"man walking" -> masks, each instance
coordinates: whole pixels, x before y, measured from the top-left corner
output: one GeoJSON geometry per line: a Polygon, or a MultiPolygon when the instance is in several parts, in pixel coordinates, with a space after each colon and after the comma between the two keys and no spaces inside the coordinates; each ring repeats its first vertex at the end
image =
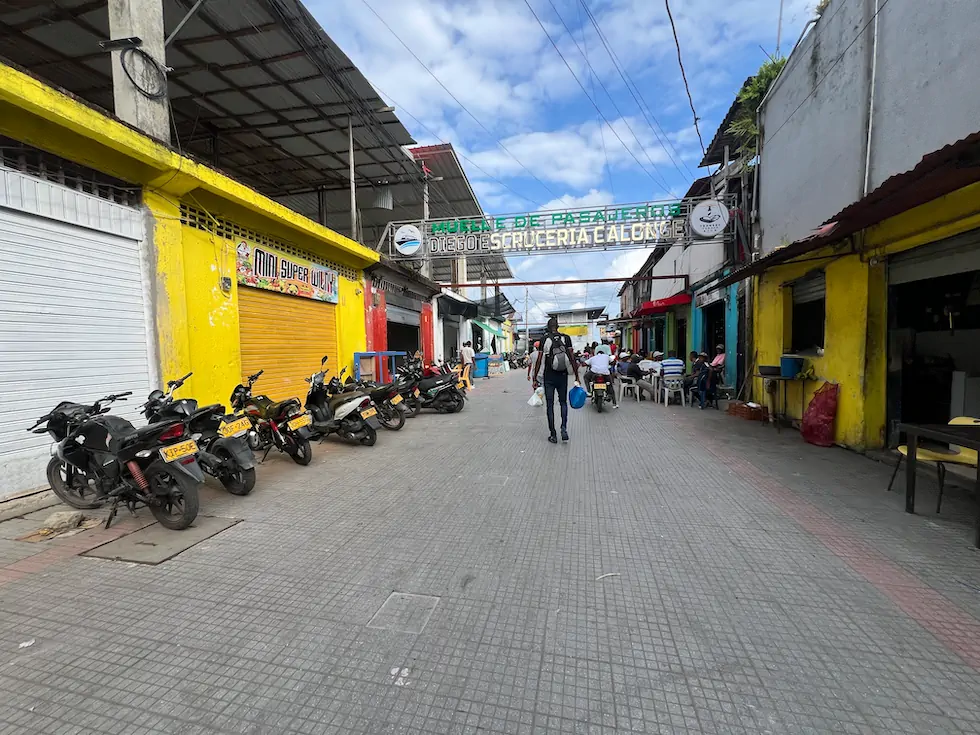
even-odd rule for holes
{"type": "Polygon", "coordinates": [[[552,316],[547,323],[547,333],[533,370],[533,388],[539,387],[539,377],[543,363],[543,384],[545,391],[546,409],[549,431],[548,441],[554,444],[558,442],[554,417],[554,400],[557,392],[561,415],[561,441],[569,441],[567,429],[568,406],[567,402],[568,390],[567,380],[569,375],[573,375],[578,385],[578,367],[573,357],[571,338],[558,332],[558,319],[552,316]]]}

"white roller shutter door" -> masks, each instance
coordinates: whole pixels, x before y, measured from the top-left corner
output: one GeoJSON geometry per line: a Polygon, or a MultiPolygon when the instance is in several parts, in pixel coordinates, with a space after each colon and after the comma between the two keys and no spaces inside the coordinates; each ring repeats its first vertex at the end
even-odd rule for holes
{"type": "Polygon", "coordinates": [[[156,381],[142,251],[143,220],[140,211],[17,172],[0,168],[0,404],[5,412],[0,428],[0,501],[46,484],[44,470],[48,459],[49,436],[28,434],[26,429],[63,399],[87,403],[109,393],[134,391],[130,401],[117,404],[113,411],[138,424],[137,408],[156,381]]]}
{"type": "Polygon", "coordinates": [[[938,242],[916,248],[889,258],[889,285],[896,285],[977,270],[980,270],[980,231],[973,230],[938,242]]]}

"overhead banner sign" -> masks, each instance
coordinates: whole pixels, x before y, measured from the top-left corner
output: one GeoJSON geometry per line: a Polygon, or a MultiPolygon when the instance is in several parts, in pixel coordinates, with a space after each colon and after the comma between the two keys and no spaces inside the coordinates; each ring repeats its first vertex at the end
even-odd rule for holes
{"type": "Polygon", "coordinates": [[[243,240],[237,245],[237,282],[242,285],[330,303],[338,303],[339,299],[337,272],[303,258],[282,252],[264,245],[253,245],[243,240]]]}
{"type": "Polygon", "coordinates": [[[378,249],[397,259],[491,255],[520,255],[547,251],[564,252],[585,249],[611,249],[652,244],[671,244],[689,239],[706,239],[722,237],[729,231],[729,207],[717,199],[689,199],[678,202],[663,202],[601,208],[530,213],[488,217],[431,220],[426,222],[389,223],[378,249]]]}

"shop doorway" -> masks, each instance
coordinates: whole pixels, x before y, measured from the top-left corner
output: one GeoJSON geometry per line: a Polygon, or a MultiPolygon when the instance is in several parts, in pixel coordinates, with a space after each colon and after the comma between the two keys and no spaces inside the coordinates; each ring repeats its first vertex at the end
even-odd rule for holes
{"type": "Polygon", "coordinates": [[[714,356],[716,345],[725,344],[725,301],[722,299],[704,307],[702,311],[704,320],[703,344],[699,347],[710,356],[714,356]]]}
{"type": "Polygon", "coordinates": [[[406,352],[410,355],[421,349],[420,334],[419,327],[390,321],[387,321],[387,347],[389,351],[401,351],[406,352]]]}
{"type": "Polygon", "coordinates": [[[676,327],[677,341],[676,349],[677,351],[677,356],[682,359],[687,359],[687,319],[677,319],[676,327]]]}
{"type": "Polygon", "coordinates": [[[459,338],[460,329],[459,324],[459,317],[450,317],[448,316],[443,318],[443,359],[448,362],[454,361],[458,360],[459,338]]]}
{"type": "MultiPolygon", "coordinates": [[[[886,387],[888,436],[893,444],[899,440],[895,426],[901,421],[917,423],[945,423],[955,416],[980,416],[980,270],[975,257],[956,257],[962,250],[951,251],[949,244],[921,248],[889,262],[888,323],[888,353],[886,387]],[[959,272],[947,272],[975,266],[959,272]]],[[[974,254],[978,244],[972,244],[974,254]]]]}

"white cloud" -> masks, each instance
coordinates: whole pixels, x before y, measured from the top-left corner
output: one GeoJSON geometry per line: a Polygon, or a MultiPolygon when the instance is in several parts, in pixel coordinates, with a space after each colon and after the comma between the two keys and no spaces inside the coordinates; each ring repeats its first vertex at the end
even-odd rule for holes
{"type": "Polygon", "coordinates": [[[577,196],[570,194],[565,194],[560,197],[551,200],[542,205],[539,209],[545,211],[549,210],[568,209],[599,207],[610,205],[614,202],[614,197],[609,191],[602,191],[592,188],[585,195],[577,196]]]}
{"type": "Polygon", "coordinates": [[[607,268],[605,276],[610,278],[621,277],[626,278],[634,275],[648,258],[650,253],[650,249],[638,249],[624,252],[613,259],[607,268]]]}

